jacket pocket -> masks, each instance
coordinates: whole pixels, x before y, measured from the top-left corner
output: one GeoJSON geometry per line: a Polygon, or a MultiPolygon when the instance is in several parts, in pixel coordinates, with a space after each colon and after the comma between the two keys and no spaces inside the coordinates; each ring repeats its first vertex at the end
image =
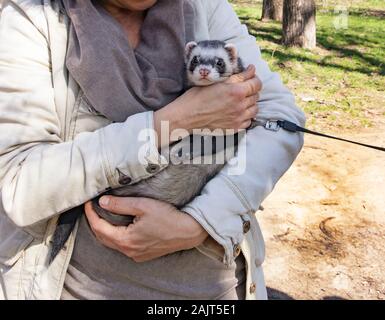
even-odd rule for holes
{"type": "Polygon", "coordinates": [[[14,225],[10,219],[4,214],[0,214],[0,264],[10,267],[14,265],[19,259],[23,253],[26,247],[34,240],[33,236],[28,233],[22,229],[14,225]]]}

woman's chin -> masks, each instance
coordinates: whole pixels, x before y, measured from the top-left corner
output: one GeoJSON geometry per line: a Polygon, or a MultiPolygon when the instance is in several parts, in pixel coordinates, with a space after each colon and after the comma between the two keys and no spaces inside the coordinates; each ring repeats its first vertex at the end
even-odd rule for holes
{"type": "Polygon", "coordinates": [[[119,2],[122,8],[134,11],[144,11],[150,8],[156,4],[157,0],[119,0],[119,2]]]}

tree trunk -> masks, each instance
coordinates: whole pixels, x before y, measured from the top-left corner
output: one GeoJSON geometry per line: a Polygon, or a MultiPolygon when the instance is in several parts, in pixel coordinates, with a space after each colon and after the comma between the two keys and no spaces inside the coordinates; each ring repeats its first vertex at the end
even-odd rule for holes
{"type": "Polygon", "coordinates": [[[282,21],[283,15],[283,1],[285,0],[263,0],[262,18],[260,19],[263,21],[271,20],[282,21]]]}
{"type": "Polygon", "coordinates": [[[309,49],[312,49],[316,47],[316,6],[314,0],[284,0],[283,15],[283,44],[287,46],[298,46],[309,49]]]}

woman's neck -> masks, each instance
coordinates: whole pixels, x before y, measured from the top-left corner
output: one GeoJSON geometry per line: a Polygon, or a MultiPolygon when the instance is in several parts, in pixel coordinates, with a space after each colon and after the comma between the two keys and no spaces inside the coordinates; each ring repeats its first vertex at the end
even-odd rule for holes
{"type": "Polygon", "coordinates": [[[145,11],[133,11],[115,6],[107,3],[108,2],[103,2],[103,6],[109,14],[117,20],[122,26],[125,32],[129,42],[132,47],[135,48],[137,47],[140,41],[140,32],[141,26],[143,22],[145,14],[145,11]]]}

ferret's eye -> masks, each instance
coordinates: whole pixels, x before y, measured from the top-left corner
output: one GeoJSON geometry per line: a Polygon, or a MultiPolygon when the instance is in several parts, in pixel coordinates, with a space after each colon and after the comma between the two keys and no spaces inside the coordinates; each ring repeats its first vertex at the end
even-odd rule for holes
{"type": "Polygon", "coordinates": [[[218,67],[224,67],[225,63],[224,65],[224,61],[220,59],[220,60],[217,61],[216,64],[218,67]]]}
{"type": "Polygon", "coordinates": [[[198,65],[199,63],[199,58],[196,56],[195,55],[191,62],[193,65],[198,65]]]}

